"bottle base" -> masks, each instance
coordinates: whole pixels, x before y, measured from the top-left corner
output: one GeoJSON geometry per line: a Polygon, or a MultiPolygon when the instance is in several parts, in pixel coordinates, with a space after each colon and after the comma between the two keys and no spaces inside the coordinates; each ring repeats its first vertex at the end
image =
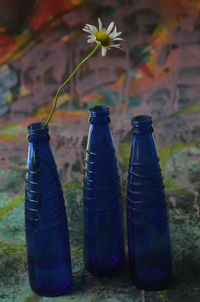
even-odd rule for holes
{"type": "Polygon", "coordinates": [[[136,274],[133,278],[132,276],[132,280],[135,286],[139,289],[147,290],[151,291],[155,291],[167,289],[169,288],[171,283],[171,279],[168,274],[167,275],[165,271],[158,269],[151,269],[147,268],[149,269],[144,269],[136,273],[136,274]]]}
{"type": "Polygon", "coordinates": [[[96,277],[111,277],[121,273],[123,270],[122,268],[114,271],[107,271],[109,270],[101,271],[96,271],[89,269],[86,270],[92,275],[96,277]]]}
{"type": "Polygon", "coordinates": [[[48,290],[50,291],[44,290],[46,291],[33,287],[32,285],[31,287],[33,292],[40,296],[49,297],[54,297],[64,295],[70,293],[72,285],[72,282],[70,283],[65,287],[64,288],[52,291],[48,290]]]}
{"type": "Polygon", "coordinates": [[[114,276],[122,272],[124,268],[124,264],[117,259],[117,257],[112,256],[109,256],[102,258],[98,266],[97,262],[96,264],[89,264],[85,266],[88,272],[94,276],[101,277],[107,277],[114,276]]]}

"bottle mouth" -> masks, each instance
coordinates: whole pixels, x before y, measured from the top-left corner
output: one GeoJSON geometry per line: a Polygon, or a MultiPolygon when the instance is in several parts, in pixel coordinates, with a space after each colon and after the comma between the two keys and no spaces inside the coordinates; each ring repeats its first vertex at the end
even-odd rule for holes
{"type": "Polygon", "coordinates": [[[109,113],[109,107],[105,106],[95,106],[90,108],[90,112],[96,114],[104,114],[109,113]]]}
{"type": "Polygon", "coordinates": [[[42,128],[45,123],[37,122],[35,123],[31,123],[33,124],[28,125],[28,131],[38,131],[45,130],[47,128],[48,130],[48,124],[43,130],[42,128]]]}
{"type": "Polygon", "coordinates": [[[137,126],[146,124],[150,124],[152,123],[152,119],[151,116],[145,115],[139,115],[133,118],[132,119],[132,125],[137,125],[137,126]]]}
{"type": "Polygon", "coordinates": [[[133,127],[133,133],[136,134],[143,134],[153,132],[152,121],[152,120],[151,116],[145,115],[139,115],[133,118],[132,119],[131,123],[133,127]]]}
{"type": "Polygon", "coordinates": [[[89,122],[93,124],[105,124],[110,122],[109,113],[109,107],[105,106],[95,106],[90,108],[90,115],[89,122]]]}
{"type": "Polygon", "coordinates": [[[48,125],[44,128],[42,128],[45,123],[39,122],[35,122],[37,123],[33,123],[29,125],[28,124],[27,130],[28,128],[28,136],[27,138],[29,142],[40,139],[44,140],[45,139],[49,139],[49,137],[48,133],[49,129],[48,125]]]}

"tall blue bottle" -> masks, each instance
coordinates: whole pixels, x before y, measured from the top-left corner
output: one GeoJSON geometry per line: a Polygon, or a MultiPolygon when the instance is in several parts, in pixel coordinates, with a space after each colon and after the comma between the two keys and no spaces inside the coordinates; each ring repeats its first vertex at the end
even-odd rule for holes
{"type": "Polygon", "coordinates": [[[25,223],[27,251],[29,278],[30,285],[33,291],[39,295],[44,296],[57,296],[68,292],[70,289],[72,278],[70,251],[68,232],[68,227],[65,207],[62,189],[53,155],[49,143],[48,126],[42,130],[42,123],[35,123],[28,126],[28,136],[29,146],[26,175],[25,190],[25,223]]]}
{"type": "Polygon", "coordinates": [[[169,287],[171,281],[172,275],[171,253],[169,229],[168,212],[165,195],[159,160],[152,134],[153,130],[152,124],[152,120],[150,116],[141,115],[136,117],[132,120],[133,132],[133,139],[130,157],[128,178],[127,197],[127,222],[128,236],[129,262],[131,278],[136,286],[141,289],[150,290],[161,290],[169,287]]]}
{"type": "Polygon", "coordinates": [[[112,137],[109,126],[109,108],[105,106],[96,106],[90,109],[91,115],[89,120],[91,125],[89,131],[86,154],[85,166],[83,182],[83,204],[84,208],[83,213],[84,239],[84,258],[85,268],[92,274],[98,276],[106,276],[115,275],[123,270],[125,262],[124,246],[123,223],[123,212],[121,194],[120,182],[112,137]]]}

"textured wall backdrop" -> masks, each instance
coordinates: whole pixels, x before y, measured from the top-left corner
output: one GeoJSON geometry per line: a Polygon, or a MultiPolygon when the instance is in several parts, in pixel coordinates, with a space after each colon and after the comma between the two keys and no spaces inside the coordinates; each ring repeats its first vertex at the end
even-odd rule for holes
{"type": "Polygon", "coordinates": [[[124,39],[122,46],[124,50],[112,49],[104,59],[100,51],[87,62],[62,92],[50,127],[51,145],[59,171],[65,197],[69,224],[73,263],[74,289],[70,298],[64,297],[54,299],[46,298],[42,301],[91,301],[111,302],[122,301],[170,302],[189,301],[198,302],[200,298],[200,197],[200,140],[200,11],[200,0],[28,0],[0,0],[0,221],[0,301],[37,301],[41,299],[32,294],[28,284],[24,228],[24,178],[28,143],[26,139],[26,131],[28,124],[38,121],[45,121],[50,111],[56,91],[61,83],[67,78],[74,68],[92,49],[93,45],[87,43],[86,34],[81,30],[86,23],[97,25],[97,16],[101,18],[106,27],[114,20],[124,39]],[[171,290],[152,293],[135,290],[130,283],[127,271],[119,278],[99,280],[83,274],[81,222],[82,208],[81,183],[83,168],[83,163],[88,131],[88,111],[91,106],[101,104],[111,107],[111,126],[116,150],[122,186],[124,206],[125,206],[127,171],[131,140],[131,117],[140,114],[147,114],[153,117],[156,143],[159,153],[165,184],[169,209],[174,271],[174,281],[171,290]]]}

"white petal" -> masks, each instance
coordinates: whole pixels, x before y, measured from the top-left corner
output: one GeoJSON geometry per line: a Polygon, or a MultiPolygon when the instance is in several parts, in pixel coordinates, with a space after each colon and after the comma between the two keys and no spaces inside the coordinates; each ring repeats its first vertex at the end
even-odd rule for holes
{"type": "Polygon", "coordinates": [[[120,40],[125,40],[119,37],[118,38],[114,38],[113,41],[120,40]]]}
{"type": "Polygon", "coordinates": [[[100,18],[98,18],[99,27],[99,31],[103,30],[102,29],[102,22],[100,18]]]}
{"type": "Polygon", "coordinates": [[[115,35],[117,31],[116,28],[116,26],[115,26],[112,32],[109,34],[110,38],[114,38],[115,35]]]}
{"type": "Polygon", "coordinates": [[[117,33],[112,33],[109,35],[111,39],[113,39],[120,35],[122,32],[115,32],[117,33]]]}
{"type": "Polygon", "coordinates": [[[92,30],[85,28],[82,29],[82,30],[91,34],[93,34],[92,30]]]}
{"type": "Polygon", "coordinates": [[[122,32],[116,32],[115,37],[116,37],[122,34],[122,32]]]}
{"type": "Polygon", "coordinates": [[[102,56],[105,57],[106,55],[106,48],[104,47],[102,47],[102,56]]]}
{"type": "Polygon", "coordinates": [[[106,33],[107,31],[107,35],[108,34],[111,32],[114,26],[114,22],[111,22],[107,29],[106,33]]]}
{"type": "Polygon", "coordinates": [[[96,36],[92,34],[91,34],[87,36],[89,37],[87,38],[91,38],[96,36]]]}
{"type": "Polygon", "coordinates": [[[93,35],[91,35],[86,38],[90,39],[94,39],[92,40],[96,41],[96,37],[93,35]]]}
{"type": "Polygon", "coordinates": [[[113,44],[108,47],[113,47],[120,46],[120,44],[113,44]]]}
{"type": "Polygon", "coordinates": [[[96,33],[98,30],[95,26],[88,24],[86,24],[87,27],[92,30],[92,32],[96,33]]]}
{"type": "Polygon", "coordinates": [[[92,30],[91,26],[89,25],[85,25],[85,28],[88,29],[92,30]]]}
{"type": "Polygon", "coordinates": [[[112,33],[109,35],[111,39],[112,39],[120,35],[122,32],[117,32],[116,25],[112,33]]]}
{"type": "Polygon", "coordinates": [[[122,49],[120,46],[120,44],[113,44],[108,47],[113,47],[117,48],[122,49]]]}
{"type": "Polygon", "coordinates": [[[87,40],[88,43],[92,43],[96,41],[97,40],[93,37],[87,40]]]}

